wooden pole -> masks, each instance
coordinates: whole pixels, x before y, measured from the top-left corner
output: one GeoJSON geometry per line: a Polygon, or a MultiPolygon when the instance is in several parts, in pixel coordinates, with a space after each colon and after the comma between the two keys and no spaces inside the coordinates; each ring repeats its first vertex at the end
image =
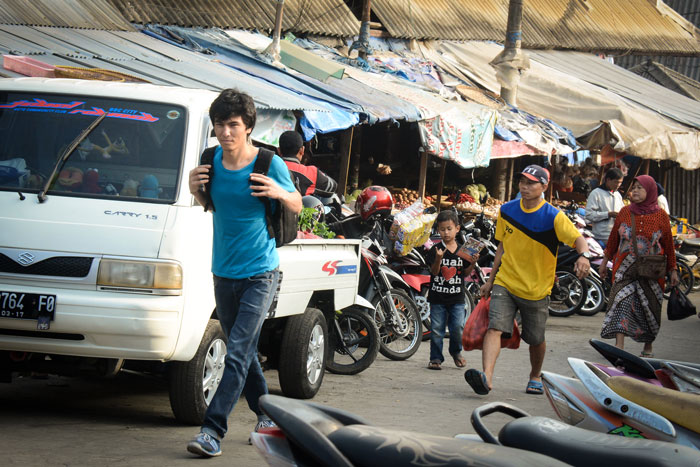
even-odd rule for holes
{"type": "Polygon", "coordinates": [[[441,162],[441,166],[438,184],[437,191],[437,197],[436,204],[439,213],[441,206],[441,200],[443,191],[444,179],[446,168],[447,160],[443,159],[441,162]]]}
{"type": "Polygon", "coordinates": [[[551,170],[549,183],[546,192],[545,197],[547,201],[547,202],[551,203],[552,201],[553,185],[552,181],[553,175],[556,170],[557,157],[553,156],[550,160],[552,161],[551,166],[551,170]]]}
{"type": "Polygon", "coordinates": [[[350,163],[352,148],[352,143],[354,130],[354,126],[343,132],[341,137],[340,144],[341,161],[340,164],[337,193],[341,195],[346,195],[350,163]]]}
{"type": "Polygon", "coordinates": [[[643,172],[645,175],[649,175],[650,165],[650,159],[646,159],[644,162],[644,167],[643,172]]]}
{"type": "Polygon", "coordinates": [[[427,175],[427,170],[428,154],[422,150],[420,157],[420,169],[418,189],[418,196],[424,199],[425,195],[425,191],[427,175]]]}
{"type": "Polygon", "coordinates": [[[508,162],[508,174],[506,182],[506,197],[504,201],[508,201],[512,198],[513,184],[514,165],[515,159],[511,158],[508,162]]]}

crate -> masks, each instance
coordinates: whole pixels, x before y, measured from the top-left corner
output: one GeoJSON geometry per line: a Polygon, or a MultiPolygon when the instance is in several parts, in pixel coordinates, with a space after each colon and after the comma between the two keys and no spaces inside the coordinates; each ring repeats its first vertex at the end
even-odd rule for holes
{"type": "Polygon", "coordinates": [[[51,78],[55,77],[54,72],[55,66],[26,56],[7,55],[3,55],[3,67],[8,70],[27,76],[36,77],[46,77],[51,78]]]}

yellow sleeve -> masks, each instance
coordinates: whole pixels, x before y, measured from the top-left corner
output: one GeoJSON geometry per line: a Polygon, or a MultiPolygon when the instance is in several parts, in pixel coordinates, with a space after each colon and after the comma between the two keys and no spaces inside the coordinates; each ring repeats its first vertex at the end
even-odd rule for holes
{"type": "Polygon", "coordinates": [[[554,228],[559,241],[573,247],[576,240],[581,234],[563,212],[559,212],[555,218],[554,223],[554,228]]]}

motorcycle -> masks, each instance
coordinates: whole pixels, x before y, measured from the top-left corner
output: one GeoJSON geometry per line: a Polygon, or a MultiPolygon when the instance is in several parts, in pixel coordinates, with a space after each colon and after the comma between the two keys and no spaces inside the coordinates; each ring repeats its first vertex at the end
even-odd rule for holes
{"type": "Polygon", "coordinates": [[[374,307],[373,317],[379,330],[380,340],[379,353],[392,360],[404,360],[410,358],[418,349],[421,342],[422,330],[421,319],[416,304],[407,292],[410,288],[400,275],[389,267],[386,252],[385,230],[384,223],[388,222],[387,216],[375,216],[365,220],[357,214],[345,215],[332,210],[326,216],[329,229],[348,238],[362,238],[361,249],[360,276],[358,288],[360,295],[374,307]]]}
{"type": "Polygon", "coordinates": [[[500,403],[490,404],[477,408],[472,414],[472,425],[485,442],[463,437],[451,438],[378,427],[351,413],[328,406],[268,394],[259,398],[259,406],[278,426],[251,433],[251,440],[261,456],[272,466],[338,466],[342,467],[387,465],[396,466],[436,465],[543,466],[633,465],[640,467],[663,465],[697,466],[700,461],[700,453],[685,447],[657,441],[625,439],[573,427],[547,417],[532,417],[511,405],[500,403]],[[497,439],[483,424],[484,416],[498,411],[516,417],[502,428],[497,439]]]}
{"type": "Polygon", "coordinates": [[[548,372],[541,373],[546,395],[561,421],[574,426],[604,433],[619,435],[624,437],[658,440],[700,450],[700,420],[697,416],[700,406],[700,365],[696,364],[638,357],[599,340],[591,339],[590,343],[614,366],[588,362],[571,357],[568,362],[577,378],[570,378],[548,372]]]}
{"type": "Polygon", "coordinates": [[[325,362],[326,369],[332,373],[344,375],[351,375],[359,373],[368,368],[375,360],[379,350],[379,331],[375,322],[367,311],[373,312],[375,307],[361,297],[357,297],[358,305],[336,311],[332,316],[327,316],[327,325],[329,332],[328,352],[325,362]]]}

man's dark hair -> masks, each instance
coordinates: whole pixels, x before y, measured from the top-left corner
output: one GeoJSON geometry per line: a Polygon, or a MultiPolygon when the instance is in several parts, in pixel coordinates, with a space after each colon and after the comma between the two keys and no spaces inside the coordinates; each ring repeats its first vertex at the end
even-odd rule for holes
{"type": "Polygon", "coordinates": [[[442,211],[438,214],[437,219],[436,218],[438,224],[441,222],[451,221],[457,226],[459,226],[459,220],[457,215],[454,211],[450,209],[451,210],[446,210],[442,211]]]}
{"type": "Polygon", "coordinates": [[[298,132],[294,131],[286,131],[280,135],[279,140],[279,146],[280,152],[283,157],[295,157],[298,152],[303,145],[303,141],[302,137],[298,132]]]}
{"type": "Polygon", "coordinates": [[[605,172],[605,180],[616,180],[623,179],[623,175],[622,171],[618,168],[613,167],[605,172]]]}
{"type": "Polygon", "coordinates": [[[256,111],[254,101],[249,95],[240,92],[234,89],[224,89],[212,103],[209,110],[209,115],[212,123],[223,122],[233,117],[240,116],[243,123],[250,129],[254,128],[256,121],[256,111]]]}

